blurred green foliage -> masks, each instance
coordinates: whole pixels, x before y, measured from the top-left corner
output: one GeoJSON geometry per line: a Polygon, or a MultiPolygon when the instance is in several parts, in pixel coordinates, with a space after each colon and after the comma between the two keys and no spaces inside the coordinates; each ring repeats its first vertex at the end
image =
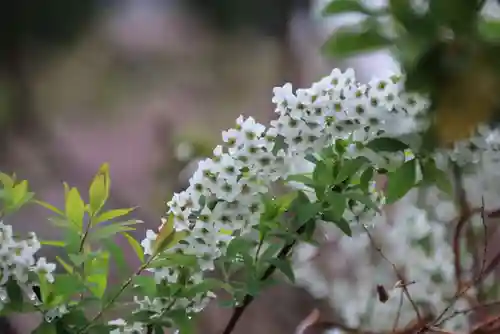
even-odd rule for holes
{"type": "Polygon", "coordinates": [[[431,107],[429,113],[433,125],[427,137],[429,144],[445,144],[468,137],[479,122],[494,123],[500,118],[500,43],[500,21],[483,15],[482,11],[486,1],[482,0],[428,0],[428,8],[416,8],[411,0],[387,0],[387,6],[375,9],[366,6],[367,1],[355,0],[333,0],[324,8],[323,15],[328,16],[350,13],[357,13],[364,16],[360,23],[338,29],[332,35],[324,46],[324,52],[335,57],[345,57],[388,47],[399,62],[406,77],[406,90],[428,94],[431,100],[431,107]]]}

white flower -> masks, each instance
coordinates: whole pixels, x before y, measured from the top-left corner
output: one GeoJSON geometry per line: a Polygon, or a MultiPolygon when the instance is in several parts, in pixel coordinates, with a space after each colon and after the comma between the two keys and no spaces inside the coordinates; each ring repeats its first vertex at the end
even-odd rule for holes
{"type": "Polygon", "coordinates": [[[47,262],[45,257],[42,257],[38,259],[38,260],[35,267],[32,269],[38,274],[44,276],[49,283],[53,283],[54,281],[54,277],[52,273],[55,270],[56,266],[54,263],[49,263],[47,262]]]}
{"type": "Polygon", "coordinates": [[[157,234],[153,232],[154,231],[148,229],[146,232],[146,239],[145,239],[141,242],[141,246],[143,247],[145,256],[146,255],[152,255],[153,253],[153,245],[157,237],[157,234]]]}

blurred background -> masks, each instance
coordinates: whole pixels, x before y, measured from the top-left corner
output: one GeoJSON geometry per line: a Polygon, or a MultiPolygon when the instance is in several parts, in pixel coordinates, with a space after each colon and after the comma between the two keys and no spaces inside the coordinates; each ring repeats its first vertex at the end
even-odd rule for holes
{"type": "MultiPolygon", "coordinates": [[[[233,125],[240,113],[265,123],[273,117],[272,88],[290,81],[296,87],[305,87],[337,67],[355,67],[363,79],[396,66],[384,52],[341,62],[320,55],[320,47],[330,31],[343,22],[321,19],[320,9],[328,1],[316,0],[51,0],[38,1],[20,0],[5,3],[0,14],[0,120],[1,170],[28,180],[37,197],[56,205],[62,205],[63,180],[85,193],[92,176],[103,162],[110,163],[112,185],[111,208],[139,206],[136,217],[145,221],[144,227],[135,234],[142,239],[144,228],[157,228],[166,203],[173,191],[181,190],[186,179],[179,178],[187,164],[183,159],[186,154],[208,155],[219,140],[221,131],[233,125]]],[[[316,304],[305,292],[292,287],[277,287],[265,293],[244,316],[235,333],[290,333],[316,304]]],[[[57,239],[58,231],[45,220],[46,211],[32,206],[24,209],[9,221],[20,232],[34,231],[43,239],[57,239]]],[[[219,333],[230,313],[212,306],[200,319],[200,333],[219,333]]],[[[25,319],[17,323],[20,333],[28,323],[25,319]]],[[[123,248],[132,261],[134,257],[124,241],[123,248]]]]}

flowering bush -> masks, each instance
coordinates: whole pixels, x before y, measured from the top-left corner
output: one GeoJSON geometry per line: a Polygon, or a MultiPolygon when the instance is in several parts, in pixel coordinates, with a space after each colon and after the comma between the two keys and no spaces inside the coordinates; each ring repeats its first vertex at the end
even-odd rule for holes
{"type": "MultiPolygon", "coordinates": [[[[160,332],[169,326],[188,334],[192,329],[192,317],[204,308],[222,287],[231,297],[221,302],[236,309],[226,333],[231,332],[241,314],[256,295],[270,283],[272,274],[278,269],[293,282],[296,275],[300,283],[309,283],[315,279],[301,269],[292,270],[290,258],[296,243],[314,243],[312,236],[317,226],[335,226],[339,240],[339,253],[344,255],[356,280],[340,277],[332,287],[311,285],[316,296],[332,298],[347,326],[384,331],[391,329],[390,319],[397,314],[402,324],[418,318],[423,329],[430,325],[463,330],[469,325],[465,315],[442,321],[458,305],[471,306],[468,297],[475,298],[479,293],[466,284],[457,291],[454,285],[454,250],[447,238],[450,231],[443,222],[453,217],[457,211],[450,199],[452,185],[445,172],[454,166],[472,166],[465,179],[476,183],[479,177],[490,186],[469,201],[478,203],[494,185],[498,132],[480,126],[477,135],[448,149],[429,151],[421,148],[421,136],[429,125],[426,115],[429,102],[424,97],[403,92],[404,79],[396,75],[362,84],[356,82],[352,69],[342,72],[337,69],[310,88],[293,91],[289,84],[274,89],[277,118],[268,128],[251,118],[238,117],[235,128],[223,132],[223,145],[216,147],[211,157],[201,161],[186,190],[175,194],[168,204],[169,212],[157,232],[149,230],[140,245],[129,233],[139,221],[113,221],[129,214],[133,209],[103,210],[110,189],[108,166],[104,164],[89,187],[89,203],[84,203],[77,189],[65,185],[65,207],[60,209],[38,201],[56,215],[51,221],[66,232],[64,240],[39,242],[34,234],[25,239],[15,236],[10,225],[2,224],[2,313],[40,311],[45,317],[37,332],[104,333],[160,332]],[[143,264],[116,289],[107,285],[110,260],[123,261],[121,251],[109,238],[123,234],[143,264]],[[395,285],[408,297],[379,303],[373,295],[376,282],[395,285]],[[55,264],[35,255],[41,245],[64,247],[67,257],[56,259],[62,270],[55,274],[55,264]],[[130,304],[131,297],[136,308],[127,318],[109,321],[107,313],[130,304]],[[383,194],[376,189],[376,174],[386,174],[389,182],[383,194]],[[389,258],[370,259],[374,249],[382,249],[390,255],[389,271],[384,263],[389,258]],[[384,203],[391,204],[400,200],[401,208],[390,215],[381,212],[384,203]],[[216,268],[222,272],[220,280],[205,275],[216,268]],[[421,202],[414,199],[415,191],[423,193],[421,202]],[[419,208],[425,205],[434,207],[432,211],[419,208]]],[[[2,173],[4,214],[10,214],[33,198],[26,181],[20,182],[2,173]]],[[[469,267],[473,253],[465,253],[461,261],[469,267]]],[[[476,229],[483,225],[474,216],[476,229]]],[[[464,274],[460,279],[472,280],[464,274]]]]}
{"type": "MultiPolygon", "coordinates": [[[[273,99],[277,116],[267,127],[251,118],[239,117],[234,128],[222,133],[222,145],[215,147],[212,156],[200,161],[185,190],[173,195],[162,223],[156,231],[148,230],[140,243],[130,233],[140,221],[125,218],[133,208],[104,210],[109,193],[110,181],[108,166],[103,165],[91,183],[86,204],[77,189],[64,184],[65,202],[63,209],[34,199],[25,182],[0,173],[4,218],[29,202],[38,203],[52,212],[51,222],[65,231],[61,241],[39,241],[34,234],[24,237],[16,235],[10,225],[0,224],[1,275],[0,302],[2,314],[37,311],[45,316],[35,333],[162,333],[167,327],[183,333],[193,333],[193,319],[223,288],[229,297],[219,302],[235,310],[223,333],[230,334],[248,305],[273,281],[273,274],[279,271],[289,280],[307,287],[316,297],[329,299],[339,320],[330,326],[344,332],[381,333],[470,332],[474,334],[498,331],[498,316],[473,322],[470,313],[479,317],[489,304],[494,306],[498,288],[492,274],[500,259],[500,254],[487,261],[489,231],[487,219],[498,216],[494,206],[498,196],[496,180],[500,133],[485,124],[487,118],[476,119],[456,136],[439,128],[437,145],[429,145],[429,133],[443,123],[435,90],[418,94],[406,88],[415,86],[421,78],[408,71],[408,77],[394,74],[372,80],[366,84],[357,82],[353,70],[336,70],[307,89],[293,90],[290,84],[275,88],[273,99]],[[315,251],[315,231],[328,230],[337,248],[334,261],[334,283],[310,260],[315,251]],[[115,261],[124,273],[128,270],[121,251],[112,240],[119,235],[126,239],[142,264],[117,286],[107,283],[110,262],[115,261]],[[35,255],[42,245],[62,248],[65,256],[57,257],[55,264],[35,255]],[[382,191],[376,181],[381,174],[388,180],[382,191]],[[220,274],[216,279],[209,273],[217,269],[220,274]],[[118,311],[124,319],[112,319],[118,311]]],[[[340,7],[329,6],[330,12],[359,10],[354,1],[338,0],[340,7]]],[[[407,1],[391,1],[396,15],[407,1]]],[[[346,38],[337,36],[330,44],[345,46],[346,38]]]]}

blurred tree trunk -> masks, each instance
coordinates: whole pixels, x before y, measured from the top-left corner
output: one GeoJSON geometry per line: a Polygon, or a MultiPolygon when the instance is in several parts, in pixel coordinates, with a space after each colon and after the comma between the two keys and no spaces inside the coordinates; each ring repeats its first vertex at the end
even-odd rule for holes
{"type": "Polygon", "coordinates": [[[9,148],[9,144],[14,138],[33,139],[39,139],[43,128],[43,121],[37,112],[34,103],[33,91],[32,91],[29,72],[27,68],[25,48],[21,43],[15,43],[9,50],[6,56],[4,68],[4,79],[8,88],[8,101],[7,108],[0,133],[0,142],[1,148],[5,150],[9,148]]]}

